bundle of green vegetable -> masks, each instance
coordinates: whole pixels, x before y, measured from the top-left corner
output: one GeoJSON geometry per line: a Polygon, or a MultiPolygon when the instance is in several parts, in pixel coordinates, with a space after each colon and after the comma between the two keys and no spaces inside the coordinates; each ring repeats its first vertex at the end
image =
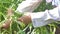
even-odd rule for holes
{"type": "MultiPolygon", "coordinates": [[[[56,28],[60,28],[58,27],[58,24],[60,24],[59,22],[56,22],[56,23],[55,22],[42,27],[35,28],[32,26],[32,24],[30,24],[26,26],[25,24],[19,22],[19,21],[17,21],[18,18],[22,16],[22,14],[20,14],[19,12],[15,12],[16,9],[19,3],[21,3],[23,0],[4,0],[2,1],[2,0],[0,0],[0,34],[55,34],[56,31],[56,28]],[[9,27],[7,27],[8,25],[7,24],[10,24],[10,26],[9,27]],[[4,27],[2,27],[3,25],[4,27]],[[4,25],[7,25],[7,26],[4,25]],[[13,11],[11,12],[11,11],[13,11]],[[6,24],[6,23],[8,23],[6,24]],[[7,10],[8,9],[8,10],[7,10]]],[[[51,4],[48,4],[46,5],[46,3],[45,0],[43,0],[43,1],[40,5],[34,12],[37,12],[37,11],[44,11],[45,9],[52,9],[54,7],[51,4]]]]}

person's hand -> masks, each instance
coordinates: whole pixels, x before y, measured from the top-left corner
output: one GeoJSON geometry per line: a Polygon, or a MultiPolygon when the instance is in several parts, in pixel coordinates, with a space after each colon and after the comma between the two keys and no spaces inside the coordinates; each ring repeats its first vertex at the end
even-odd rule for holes
{"type": "Polygon", "coordinates": [[[19,18],[18,17],[18,21],[20,21],[27,25],[27,24],[31,23],[31,16],[29,15],[25,15],[23,16],[19,18]]]}
{"type": "Polygon", "coordinates": [[[12,22],[12,18],[11,18],[13,14],[13,12],[12,8],[8,8],[7,13],[6,19],[7,18],[5,22],[3,23],[1,28],[5,28],[6,29],[10,27],[10,23],[12,22]]]}
{"type": "Polygon", "coordinates": [[[10,24],[12,21],[8,19],[9,20],[6,20],[2,26],[2,28],[6,29],[10,27],[10,24]]]}

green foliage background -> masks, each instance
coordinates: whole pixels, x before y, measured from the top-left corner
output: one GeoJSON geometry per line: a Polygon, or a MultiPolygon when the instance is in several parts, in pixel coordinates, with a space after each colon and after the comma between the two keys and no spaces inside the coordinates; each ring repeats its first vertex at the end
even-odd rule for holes
{"type": "MultiPolygon", "coordinates": [[[[36,28],[33,27],[32,24],[30,24],[26,26],[25,24],[21,23],[18,22],[17,19],[18,18],[22,16],[19,12],[15,12],[15,11],[18,6],[18,4],[22,2],[24,0],[0,0],[0,34],[55,34],[56,29],[58,26],[59,22],[56,22],[49,24],[48,25],[36,28]],[[7,10],[9,7],[12,7],[13,11],[14,9],[14,13],[13,17],[12,15],[13,21],[8,29],[1,29],[2,22],[3,24],[5,20],[6,20],[7,16],[6,17],[7,13],[6,14],[7,10]]],[[[43,1],[40,5],[34,12],[41,11],[45,11],[47,9],[52,9],[54,7],[50,4],[52,3],[50,3],[46,5],[46,4],[45,0],[43,0],[43,1]]]]}

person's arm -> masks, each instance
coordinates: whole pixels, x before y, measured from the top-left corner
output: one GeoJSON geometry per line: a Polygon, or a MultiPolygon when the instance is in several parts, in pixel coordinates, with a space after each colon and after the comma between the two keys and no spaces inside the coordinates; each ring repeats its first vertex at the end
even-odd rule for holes
{"type": "Polygon", "coordinates": [[[55,8],[50,10],[45,10],[47,11],[43,12],[31,13],[20,18],[18,20],[26,24],[30,24],[28,23],[32,22],[34,27],[38,27],[42,26],[47,25],[55,21],[60,21],[60,6],[59,6],[55,8]]]}
{"type": "Polygon", "coordinates": [[[42,1],[43,0],[26,0],[24,1],[18,5],[18,7],[16,11],[18,11],[22,13],[27,12],[33,12],[39,5],[42,1]]]}

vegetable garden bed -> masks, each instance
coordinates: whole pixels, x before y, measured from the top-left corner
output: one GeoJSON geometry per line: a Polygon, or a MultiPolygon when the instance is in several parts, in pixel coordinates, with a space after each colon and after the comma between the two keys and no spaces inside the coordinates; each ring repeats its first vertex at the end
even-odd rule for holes
{"type": "MultiPolygon", "coordinates": [[[[56,22],[49,24],[48,25],[36,28],[35,29],[32,25],[32,23],[26,26],[26,25],[17,21],[17,19],[23,15],[23,14],[18,13],[20,12],[15,12],[15,11],[18,6],[18,4],[22,2],[24,0],[0,0],[0,34],[55,34],[55,32],[58,34],[59,34],[60,33],[59,31],[60,31],[59,27],[60,27],[59,23],[60,25],[60,22],[56,22]],[[13,23],[11,23],[9,28],[8,29],[4,28],[1,27],[3,23],[7,22],[6,21],[10,22],[8,19],[13,19],[10,21],[13,23]],[[13,11],[10,17],[9,17],[6,15],[10,13],[7,13],[7,9],[10,8],[12,8],[13,11]],[[59,33],[58,33],[58,32],[59,32],[59,33]]],[[[53,6],[50,4],[52,3],[46,4],[45,0],[43,0],[43,1],[40,5],[34,12],[41,11],[45,11],[47,9],[53,9],[53,6]]],[[[11,9],[9,9],[9,10],[10,10],[11,9]]],[[[7,26],[8,26],[8,25],[7,24],[7,26]]]]}

